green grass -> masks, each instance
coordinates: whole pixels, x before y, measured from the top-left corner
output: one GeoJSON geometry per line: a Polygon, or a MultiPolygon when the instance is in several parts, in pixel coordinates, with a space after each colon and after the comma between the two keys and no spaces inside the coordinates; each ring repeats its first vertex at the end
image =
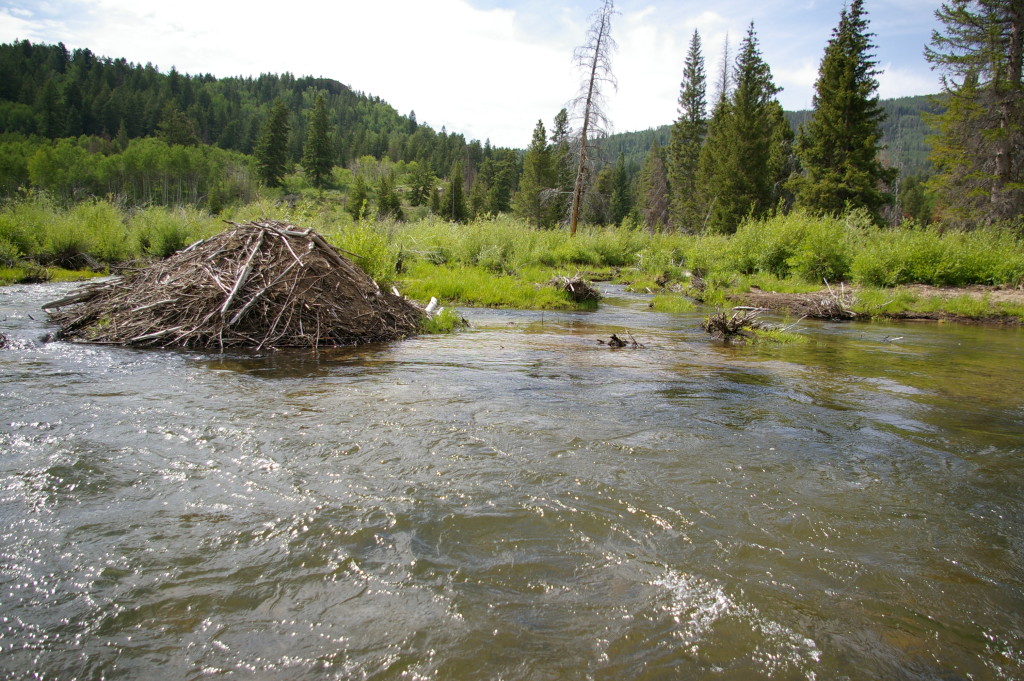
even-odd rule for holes
{"type": "Polygon", "coordinates": [[[49,281],[56,282],[68,282],[81,281],[99,277],[108,276],[110,272],[104,271],[96,271],[87,269],[83,270],[70,270],[57,267],[46,268],[50,275],[49,281]]]}
{"type": "Polygon", "coordinates": [[[900,289],[863,288],[856,293],[856,301],[853,307],[853,311],[860,315],[874,316],[875,315],[896,314],[913,310],[919,301],[919,296],[908,290],[900,289]]]}
{"type": "Polygon", "coordinates": [[[441,312],[430,317],[425,318],[421,323],[421,331],[426,334],[449,334],[469,326],[468,321],[451,308],[444,308],[441,312]]]}
{"type": "Polygon", "coordinates": [[[1024,304],[1005,302],[1001,302],[996,305],[996,308],[1000,314],[1015,318],[1024,322],[1024,304]]]}
{"type": "Polygon", "coordinates": [[[0,267],[0,285],[6,285],[18,283],[34,283],[42,281],[55,282],[71,282],[87,280],[93,278],[107,276],[107,272],[98,272],[91,270],[72,270],[56,267],[44,268],[29,262],[28,264],[17,264],[12,267],[0,267]]]}
{"type": "Polygon", "coordinates": [[[433,297],[447,304],[457,304],[469,306],[532,309],[593,309],[595,304],[577,305],[562,292],[542,283],[547,280],[537,276],[542,270],[536,269],[522,272],[517,276],[498,275],[478,266],[452,266],[418,262],[408,269],[399,282],[399,287],[402,293],[414,299],[426,301],[433,297]]]}
{"type": "Polygon", "coordinates": [[[779,328],[759,328],[751,330],[758,342],[767,342],[779,344],[806,344],[810,343],[810,338],[806,335],[779,328]]]}
{"type": "Polygon", "coordinates": [[[656,294],[650,303],[650,307],[656,311],[668,313],[679,314],[692,312],[697,309],[697,303],[691,299],[682,295],[676,294],[656,294]]]}
{"type": "Polygon", "coordinates": [[[921,296],[910,290],[898,288],[864,288],[857,292],[857,301],[853,308],[858,314],[869,316],[899,315],[905,313],[948,315],[974,319],[980,319],[1004,315],[1024,319],[1024,305],[1012,303],[994,303],[988,295],[978,297],[965,294],[954,296],[921,296]]]}

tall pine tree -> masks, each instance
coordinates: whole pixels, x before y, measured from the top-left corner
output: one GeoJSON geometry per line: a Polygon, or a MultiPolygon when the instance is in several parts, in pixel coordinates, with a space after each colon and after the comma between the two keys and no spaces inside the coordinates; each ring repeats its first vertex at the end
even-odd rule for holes
{"type": "Polygon", "coordinates": [[[620,152],[612,176],[612,186],[610,198],[611,223],[619,226],[633,208],[633,198],[629,178],[629,174],[626,168],[625,155],[620,152]]]}
{"type": "Polygon", "coordinates": [[[745,217],[763,217],[781,196],[781,179],[789,153],[787,149],[791,134],[775,96],[780,90],[774,84],[770,68],[762,58],[752,22],[741,45],[733,73],[734,88],[729,99],[721,97],[709,125],[707,140],[701,151],[697,183],[707,220],[706,228],[713,232],[733,233],[745,217]]]}
{"type": "Polygon", "coordinates": [[[646,157],[637,179],[636,197],[641,216],[647,228],[652,232],[662,229],[668,225],[670,217],[669,192],[669,181],[665,159],[665,152],[655,140],[646,157]]]}
{"type": "Polygon", "coordinates": [[[369,204],[370,194],[366,182],[362,174],[356,173],[354,182],[348,194],[346,210],[351,214],[354,220],[360,221],[369,214],[369,204]]]}
{"type": "Polygon", "coordinates": [[[706,76],[699,32],[695,30],[691,40],[689,51],[684,64],[684,71],[679,98],[679,118],[672,127],[668,158],[668,173],[671,223],[677,229],[691,232],[696,231],[702,218],[696,190],[696,180],[701,146],[707,133],[706,76]]]}
{"type": "Polygon", "coordinates": [[[556,181],[556,176],[550,147],[547,142],[546,131],[542,121],[538,120],[533,133],[531,143],[523,158],[523,171],[518,191],[513,200],[514,212],[539,228],[552,226],[557,218],[550,209],[548,201],[556,181]]]}
{"type": "Polygon", "coordinates": [[[834,29],[820,65],[811,118],[801,129],[795,148],[802,167],[801,172],[793,177],[789,185],[796,195],[797,204],[813,212],[838,215],[851,208],[865,208],[878,223],[882,221],[881,208],[892,200],[886,185],[895,178],[896,171],[883,166],[879,158],[881,127],[885,115],[879,103],[873,47],[862,0],[853,0],[849,7],[842,10],[838,26],[834,29]]]}
{"type": "Polygon", "coordinates": [[[334,163],[333,146],[327,98],[322,90],[317,96],[314,106],[309,115],[309,125],[306,139],[303,149],[302,166],[310,183],[316,188],[321,189],[325,187],[330,179],[334,163]]]}
{"type": "Polygon", "coordinates": [[[377,190],[377,197],[378,215],[382,218],[392,218],[399,221],[404,220],[404,214],[402,209],[401,200],[396,190],[394,174],[391,171],[382,173],[378,181],[377,190]]]}
{"type": "Polygon", "coordinates": [[[439,199],[439,211],[441,216],[453,222],[465,222],[467,218],[467,213],[462,165],[462,162],[454,162],[444,196],[439,199]]]}
{"type": "Polygon", "coordinates": [[[947,106],[945,113],[937,117],[938,133],[933,142],[933,160],[939,171],[932,184],[937,191],[940,213],[970,225],[1017,217],[1024,213],[1024,83],[1021,78],[1024,59],[1024,3],[1020,0],[953,0],[943,4],[935,14],[944,27],[942,31],[935,31],[924,56],[943,73],[943,101],[947,106]]]}
{"type": "Polygon", "coordinates": [[[550,139],[551,144],[552,164],[555,175],[555,185],[556,190],[549,199],[552,205],[552,213],[555,217],[556,222],[567,219],[569,212],[574,182],[574,171],[571,147],[571,139],[572,133],[569,123],[568,109],[562,108],[554,119],[550,139]]]}
{"type": "Polygon", "coordinates": [[[255,152],[259,176],[268,187],[276,187],[280,185],[288,166],[288,146],[290,129],[288,108],[283,98],[278,98],[274,103],[262,129],[255,152]]]}

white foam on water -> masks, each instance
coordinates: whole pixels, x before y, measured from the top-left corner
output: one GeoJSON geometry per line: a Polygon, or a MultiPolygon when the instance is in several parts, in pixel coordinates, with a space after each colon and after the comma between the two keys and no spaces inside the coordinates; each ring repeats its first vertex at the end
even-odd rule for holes
{"type": "Polygon", "coordinates": [[[670,570],[651,584],[666,589],[671,599],[667,609],[679,628],[676,634],[691,654],[698,655],[703,647],[723,644],[716,640],[718,626],[737,621],[745,623],[753,635],[750,640],[730,641],[730,645],[735,645],[734,659],[739,660],[745,658],[769,676],[784,672],[796,671],[809,681],[814,681],[817,677],[814,668],[821,660],[821,653],[814,640],[790,628],[762,615],[756,607],[731,597],[721,585],[700,577],[670,570]]]}

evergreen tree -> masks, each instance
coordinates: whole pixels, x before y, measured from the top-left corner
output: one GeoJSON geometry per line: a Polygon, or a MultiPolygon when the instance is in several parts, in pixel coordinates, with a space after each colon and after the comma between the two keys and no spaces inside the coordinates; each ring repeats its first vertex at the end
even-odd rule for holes
{"type": "Polygon", "coordinates": [[[648,153],[637,179],[637,198],[640,205],[640,214],[646,227],[651,231],[660,230],[669,224],[670,216],[670,189],[669,180],[665,158],[665,150],[655,141],[648,153]]]}
{"type": "Polygon", "coordinates": [[[938,134],[933,141],[932,159],[939,171],[932,184],[937,194],[940,213],[973,224],[1018,217],[1024,212],[1024,83],[1021,78],[1024,58],[1024,3],[1020,0],[950,0],[935,13],[945,30],[934,31],[924,56],[943,73],[943,102],[947,107],[945,112],[937,117],[938,134]]]}
{"type": "Polygon", "coordinates": [[[882,206],[891,201],[891,195],[886,192],[886,184],[895,178],[895,171],[884,167],[879,159],[881,126],[884,116],[877,94],[876,68],[871,53],[873,49],[862,0],[853,0],[849,7],[842,10],[838,26],[834,29],[820,65],[811,118],[801,129],[795,150],[802,166],[802,172],[793,178],[790,185],[796,195],[797,204],[817,213],[838,214],[852,208],[864,208],[880,223],[882,206]]]}
{"type": "Polygon", "coordinates": [[[358,223],[362,218],[369,214],[369,190],[365,180],[361,174],[356,174],[353,185],[348,195],[346,209],[358,223]]]}
{"type": "Polygon", "coordinates": [[[699,33],[695,29],[684,65],[684,74],[679,99],[679,118],[672,127],[668,163],[668,174],[671,223],[677,229],[694,232],[702,217],[696,189],[696,182],[700,152],[707,132],[706,77],[699,33]]]}
{"type": "Polygon", "coordinates": [[[721,97],[709,124],[707,140],[701,151],[698,167],[698,188],[706,214],[706,228],[714,232],[733,233],[744,218],[764,216],[780,196],[781,176],[787,154],[784,147],[791,134],[775,96],[779,90],[774,84],[770,68],[762,59],[752,22],[741,45],[733,73],[734,88],[730,98],[721,97]]]}
{"type": "Polygon", "coordinates": [[[409,197],[409,203],[413,206],[419,206],[426,205],[436,184],[436,178],[430,169],[429,164],[413,161],[410,165],[410,169],[409,184],[410,188],[409,197]]]}
{"type": "Polygon", "coordinates": [[[442,215],[441,192],[440,187],[435,187],[431,193],[430,206],[431,213],[438,215],[442,215]]]}
{"type": "Polygon", "coordinates": [[[302,166],[310,183],[316,188],[321,189],[325,187],[329,181],[334,164],[333,159],[333,148],[327,96],[322,90],[317,96],[314,106],[309,115],[309,125],[306,139],[303,149],[302,166]]]}
{"type": "Polygon", "coordinates": [[[497,214],[511,210],[513,192],[519,172],[518,154],[511,150],[503,149],[494,151],[494,157],[489,161],[492,165],[489,187],[487,209],[489,213],[497,214]]]}
{"type": "Polygon", "coordinates": [[[288,108],[283,98],[277,98],[263,126],[255,152],[259,176],[268,187],[278,187],[287,171],[288,163],[288,145],[290,129],[288,108]]]}
{"type": "Polygon", "coordinates": [[[542,121],[537,121],[531,143],[524,156],[523,163],[523,173],[518,191],[513,201],[514,212],[539,228],[549,227],[554,224],[547,200],[555,183],[555,176],[550,148],[547,142],[545,128],[542,121]]]}
{"type": "Polygon", "coordinates": [[[611,222],[616,225],[621,225],[623,220],[632,211],[633,200],[628,173],[626,167],[624,154],[620,152],[613,173],[610,201],[611,222]]]}
{"type": "Polygon", "coordinates": [[[582,210],[583,220],[588,223],[600,225],[607,225],[612,223],[611,201],[615,182],[613,166],[606,166],[597,172],[584,197],[582,210]]]}
{"type": "Polygon", "coordinates": [[[465,201],[464,182],[461,162],[456,162],[453,166],[444,196],[440,198],[440,215],[446,219],[455,222],[465,222],[467,218],[467,213],[465,201]]]}
{"type": "Polygon", "coordinates": [[[554,191],[549,199],[551,203],[551,210],[556,222],[564,220],[568,217],[574,182],[574,172],[571,145],[572,132],[569,123],[568,110],[563,107],[555,117],[550,137],[551,147],[552,165],[555,176],[554,191]]]}
{"type": "Polygon", "coordinates": [[[469,209],[471,218],[487,215],[489,204],[489,192],[490,188],[486,180],[478,174],[476,181],[473,184],[470,192],[469,209]]]}
{"type": "Polygon", "coordinates": [[[400,221],[404,219],[400,198],[395,187],[394,175],[390,172],[382,173],[378,181],[377,196],[378,215],[383,218],[393,218],[400,221]]]}
{"type": "Polygon", "coordinates": [[[195,122],[189,118],[171,101],[164,106],[162,119],[158,127],[158,137],[169,145],[197,146],[200,142],[196,127],[195,122]]]}

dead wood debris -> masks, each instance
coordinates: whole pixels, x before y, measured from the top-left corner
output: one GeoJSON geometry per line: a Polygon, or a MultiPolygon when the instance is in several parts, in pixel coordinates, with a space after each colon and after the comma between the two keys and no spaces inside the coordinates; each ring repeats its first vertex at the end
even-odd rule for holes
{"type": "Polygon", "coordinates": [[[600,301],[601,295],[597,288],[590,282],[584,279],[578,273],[575,277],[557,276],[551,279],[548,284],[564,291],[577,303],[588,301],[600,301]]]}
{"type": "Polygon", "coordinates": [[[192,245],[169,258],[122,277],[85,286],[65,298],[43,306],[61,327],[60,337],[88,342],[137,346],[223,349],[230,347],[266,348],[335,346],[394,340],[417,333],[425,310],[390,291],[382,290],[371,277],[312,230],[302,230],[288,223],[265,221],[233,225],[232,229],[192,245]]]}
{"type": "Polygon", "coordinates": [[[608,340],[600,339],[596,340],[598,344],[605,345],[612,348],[618,348],[629,347],[633,349],[644,349],[645,345],[639,343],[627,330],[626,334],[629,338],[629,341],[623,340],[617,334],[612,334],[608,340]]]}
{"type": "Polygon", "coordinates": [[[825,283],[829,294],[818,296],[810,301],[808,316],[821,319],[836,320],[852,320],[858,315],[852,309],[856,303],[856,297],[852,290],[847,290],[841,282],[838,289],[833,289],[826,279],[825,283]]]}
{"type": "Polygon", "coordinates": [[[754,336],[751,330],[765,328],[765,324],[759,318],[763,308],[742,307],[733,309],[730,314],[723,311],[710,315],[702,322],[702,328],[708,333],[717,338],[728,339],[736,337],[750,338],[754,336]]]}

